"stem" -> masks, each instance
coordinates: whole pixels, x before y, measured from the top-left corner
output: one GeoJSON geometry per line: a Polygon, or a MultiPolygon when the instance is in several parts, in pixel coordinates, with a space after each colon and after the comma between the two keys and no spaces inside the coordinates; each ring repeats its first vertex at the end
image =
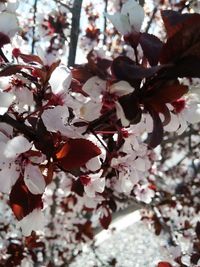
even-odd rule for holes
{"type": "Polygon", "coordinates": [[[16,120],[11,117],[7,114],[3,114],[5,115],[0,116],[0,122],[3,122],[11,126],[16,129],[27,137],[33,141],[34,140],[38,139],[37,136],[33,130],[33,129],[27,126],[22,122],[16,120]]]}
{"type": "Polygon", "coordinates": [[[4,61],[4,62],[8,63],[9,61],[4,54],[1,48],[0,49],[0,55],[4,61]]]}
{"type": "Polygon", "coordinates": [[[150,19],[145,30],[146,33],[148,33],[148,32],[155,17],[156,13],[158,9],[157,6],[156,8],[155,6],[150,19]]]}
{"type": "Polygon", "coordinates": [[[74,2],[72,10],[72,23],[70,37],[70,43],[68,61],[68,65],[69,67],[73,67],[75,63],[76,53],[78,40],[80,23],[80,19],[82,3],[83,0],[74,0],[74,2]]]}
{"type": "MultiPolygon", "coordinates": [[[[103,45],[107,44],[106,43],[107,36],[106,35],[107,23],[107,19],[105,15],[104,17],[104,32],[103,45]]],[[[105,0],[105,4],[104,13],[107,13],[108,4],[108,0],[105,0]]]]}
{"type": "Polygon", "coordinates": [[[38,0],[35,0],[33,8],[34,9],[33,16],[33,21],[32,36],[32,46],[31,53],[34,54],[35,46],[36,39],[35,38],[35,32],[36,18],[37,8],[37,4],[38,0]]]}

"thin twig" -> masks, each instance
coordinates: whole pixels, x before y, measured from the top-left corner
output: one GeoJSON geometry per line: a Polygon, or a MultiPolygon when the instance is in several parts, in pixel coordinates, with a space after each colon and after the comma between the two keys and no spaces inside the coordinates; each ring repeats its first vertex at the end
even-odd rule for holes
{"type": "Polygon", "coordinates": [[[75,63],[76,53],[78,41],[79,32],[80,24],[80,19],[82,3],[83,0],[74,0],[74,2],[72,10],[72,21],[70,37],[70,42],[68,60],[68,65],[69,67],[73,67],[75,63]]]}
{"type": "Polygon", "coordinates": [[[145,31],[147,34],[149,30],[153,21],[158,10],[157,6],[156,8],[155,6],[150,19],[145,30],[145,31]]]}
{"type": "MultiPolygon", "coordinates": [[[[104,32],[103,45],[107,44],[106,43],[107,35],[106,31],[107,29],[107,19],[105,15],[104,17],[104,32]]],[[[105,4],[104,13],[107,13],[108,4],[108,0],[105,0],[105,4]]]]}
{"type": "Polygon", "coordinates": [[[35,33],[36,19],[37,8],[37,4],[38,0],[35,0],[33,8],[34,12],[33,10],[33,21],[32,36],[32,40],[31,53],[34,54],[35,46],[36,39],[35,38],[35,33]]]}

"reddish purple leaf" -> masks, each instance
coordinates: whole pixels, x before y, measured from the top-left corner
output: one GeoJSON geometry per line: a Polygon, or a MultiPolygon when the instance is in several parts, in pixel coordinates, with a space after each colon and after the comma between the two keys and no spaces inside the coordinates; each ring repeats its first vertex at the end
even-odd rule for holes
{"type": "Polygon", "coordinates": [[[1,32],[0,33],[0,47],[2,47],[7,44],[10,43],[10,38],[5,34],[1,32]]]}
{"type": "Polygon", "coordinates": [[[61,149],[56,153],[56,157],[58,161],[58,165],[62,168],[66,170],[70,170],[73,169],[78,168],[84,165],[88,160],[101,154],[101,150],[94,144],[90,141],[85,139],[69,139],[69,141],[63,145],[61,149]]]}
{"type": "Polygon", "coordinates": [[[172,62],[176,62],[181,59],[192,56],[197,58],[197,62],[200,58],[200,14],[193,14],[194,16],[187,20],[187,23],[182,26],[181,30],[180,30],[170,38],[169,38],[164,46],[163,46],[160,57],[160,62],[164,64],[167,63],[172,62]]]}
{"type": "Polygon", "coordinates": [[[200,240],[200,221],[198,221],[195,228],[195,231],[198,239],[200,240]]]}
{"type": "Polygon", "coordinates": [[[194,14],[190,14],[186,13],[187,14],[182,14],[179,12],[171,10],[164,10],[160,12],[165,26],[165,28],[167,32],[168,37],[171,37],[183,27],[187,22],[190,18],[194,17],[194,14]]]}
{"type": "Polygon", "coordinates": [[[157,66],[149,68],[145,68],[141,66],[136,65],[136,64],[134,61],[127,57],[123,56],[120,56],[113,60],[113,62],[111,68],[112,73],[116,78],[120,80],[124,80],[129,82],[132,84],[135,80],[139,80],[153,76],[155,73],[159,71],[161,67],[159,66],[157,66]]]}
{"type": "Polygon", "coordinates": [[[158,267],[173,267],[170,263],[166,262],[159,262],[157,266],[158,267]]]}
{"type": "Polygon", "coordinates": [[[26,63],[34,63],[32,62],[38,63],[42,65],[44,64],[40,57],[35,55],[31,55],[20,53],[18,56],[26,63]]]}
{"type": "Polygon", "coordinates": [[[145,33],[141,33],[140,37],[139,42],[142,48],[143,52],[145,56],[149,62],[151,66],[154,66],[158,64],[160,54],[163,44],[160,39],[155,36],[151,34],[145,33]]]}
{"type": "Polygon", "coordinates": [[[141,111],[138,98],[136,96],[134,93],[131,94],[123,96],[119,99],[119,102],[123,109],[126,119],[133,123],[138,123],[140,121],[142,112],[141,111]]]}
{"type": "Polygon", "coordinates": [[[109,226],[112,220],[112,217],[109,209],[107,208],[106,207],[106,212],[107,214],[102,216],[99,220],[101,225],[104,229],[108,229],[109,226]]]}
{"type": "Polygon", "coordinates": [[[30,192],[22,179],[18,179],[18,180],[14,186],[13,187],[10,194],[10,203],[9,203],[14,214],[18,220],[20,220],[24,217],[30,213],[36,208],[41,208],[43,207],[42,198],[41,200],[42,195],[35,195],[30,192]]]}
{"type": "Polygon", "coordinates": [[[0,77],[5,76],[9,76],[17,73],[23,69],[24,67],[24,69],[28,69],[31,70],[32,68],[32,67],[24,65],[7,65],[3,68],[1,68],[0,73],[0,77]]]}

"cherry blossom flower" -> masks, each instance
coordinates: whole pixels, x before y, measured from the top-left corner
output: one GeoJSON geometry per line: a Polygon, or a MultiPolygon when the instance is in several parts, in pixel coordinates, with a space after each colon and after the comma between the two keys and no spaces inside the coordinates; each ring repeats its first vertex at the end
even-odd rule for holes
{"type": "Polygon", "coordinates": [[[134,190],[135,196],[136,194],[136,199],[143,202],[148,204],[149,203],[151,202],[153,197],[154,197],[155,193],[152,189],[151,190],[147,184],[143,185],[137,185],[135,189],[134,190]]]}
{"type": "Polygon", "coordinates": [[[170,121],[164,128],[165,130],[170,132],[173,131],[177,131],[178,134],[182,134],[186,129],[190,123],[192,124],[196,123],[200,121],[200,100],[199,95],[198,95],[194,93],[188,93],[187,95],[172,104],[172,106],[169,106],[171,113],[170,112],[171,117],[170,121]]]}
{"type": "Polygon", "coordinates": [[[35,166],[31,164],[27,164],[25,167],[24,176],[24,181],[29,190],[32,194],[40,194],[44,193],[46,185],[46,183],[42,174],[38,166],[35,166]]]}
{"type": "Polygon", "coordinates": [[[0,176],[1,192],[8,193],[10,192],[11,188],[16,182],[19,177],[20,173],[20,166],[17,161],[17,159],[20,154],[25,152],[29,150],[32,146],[32,145],[25,137],[21,136],[14,137],[11,141],[8,137],[2,134],[1,136],[0,145],[2,153],[0,159],[0,165],[1,167],[0,176]]]}
{"type": "Polygon", "coordinates": [[[45,222],[45,218],[43,212],[42,213],[41,209],[34,209],[33,211],[26,216],[21,220],[18,222],[18,226],[22,229],[22,232],[24,236],[30,236],[32,231],[35,231],[44,229],[45,222]]]}
{"type": "Polygon", "coordinates": [[[15,98],[14,94],[5,92],[0,92],[0,115],[1,115],[5,114],[10,106],[13,102],[15,98]]]}
{"type": "Polygon", "coordinates": [[[129,0],[122,6],[121,13],[116,13],[112,15],[106,14],[106,16],[112,23],[115,27],[122,35],[126,35],[131,33],[134,32],[139,32],[141,28],[144,18],[144,12],[143,8],[139,5],[139,3],[134,0],[129,0]]]}
{"type": "Polygon", "coordinates": [[[102,173],[102,171],[98,172],[100,173],[91,174],[87,176],[81,176],[80,178],[84,186],[84,190],[87,196],[91,198],[96,196],[96,192],[101,193],[104,191],[105,185],[105,177],[101,177],[102,173]]]}

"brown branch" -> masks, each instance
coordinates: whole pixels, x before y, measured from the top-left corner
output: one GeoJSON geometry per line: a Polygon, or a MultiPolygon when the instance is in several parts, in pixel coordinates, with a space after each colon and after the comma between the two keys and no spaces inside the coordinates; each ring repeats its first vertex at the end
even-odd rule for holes
{"type": "Polygon", "coordinates": [[[33,21],[32,36],[32,42],[31,49],[31,53],[34,54],[35,45],[36,41],[35,37],[35,33],[36,19],[37,8],[37,4],[38,0],[35,0],[33,8],[34,12],[33,13],[33,21]]]}
{"type": "Polygon", "coordinates": [[[38,139],[36,134],[33,129],[23,123],[24,122],[18,121],[16,120],[11,117],[7,114],[3,114],[5,115],[0,116],[0,122],[3,122],[11,126],[15,129],[22,133],[23,134],[32,141],[36,140],[38,139]]]}
{"type": "Polygon", "coordinates": [[[145,30],[145,31],[147,34],[149,30],[153,21],[158,10],[157,6],[156,8],[155,6],[150,19],[145,30]]]}
{"type": "MultiPolygon", "coordinates": [[[[107,37],[106,31],[107,27],[107,19],[105,15],[104,17],[104,34],[103,43],[105,46],[107,37]]],[[[105,0],[105,4],[104,13],[107,13],[108,4],[108,0],[105,0]]]]}
{"type": "Polygon", "coordinates": [[[78,41],[79,31],[80,23],[80,19],[82,3],[83,0],[74,0],[74,2],[72,10],[72,21],[70,37],[69,53],[68,58],[68,65],[69,67],[73,67],[75,63],[76,53],[78,41]]]}

